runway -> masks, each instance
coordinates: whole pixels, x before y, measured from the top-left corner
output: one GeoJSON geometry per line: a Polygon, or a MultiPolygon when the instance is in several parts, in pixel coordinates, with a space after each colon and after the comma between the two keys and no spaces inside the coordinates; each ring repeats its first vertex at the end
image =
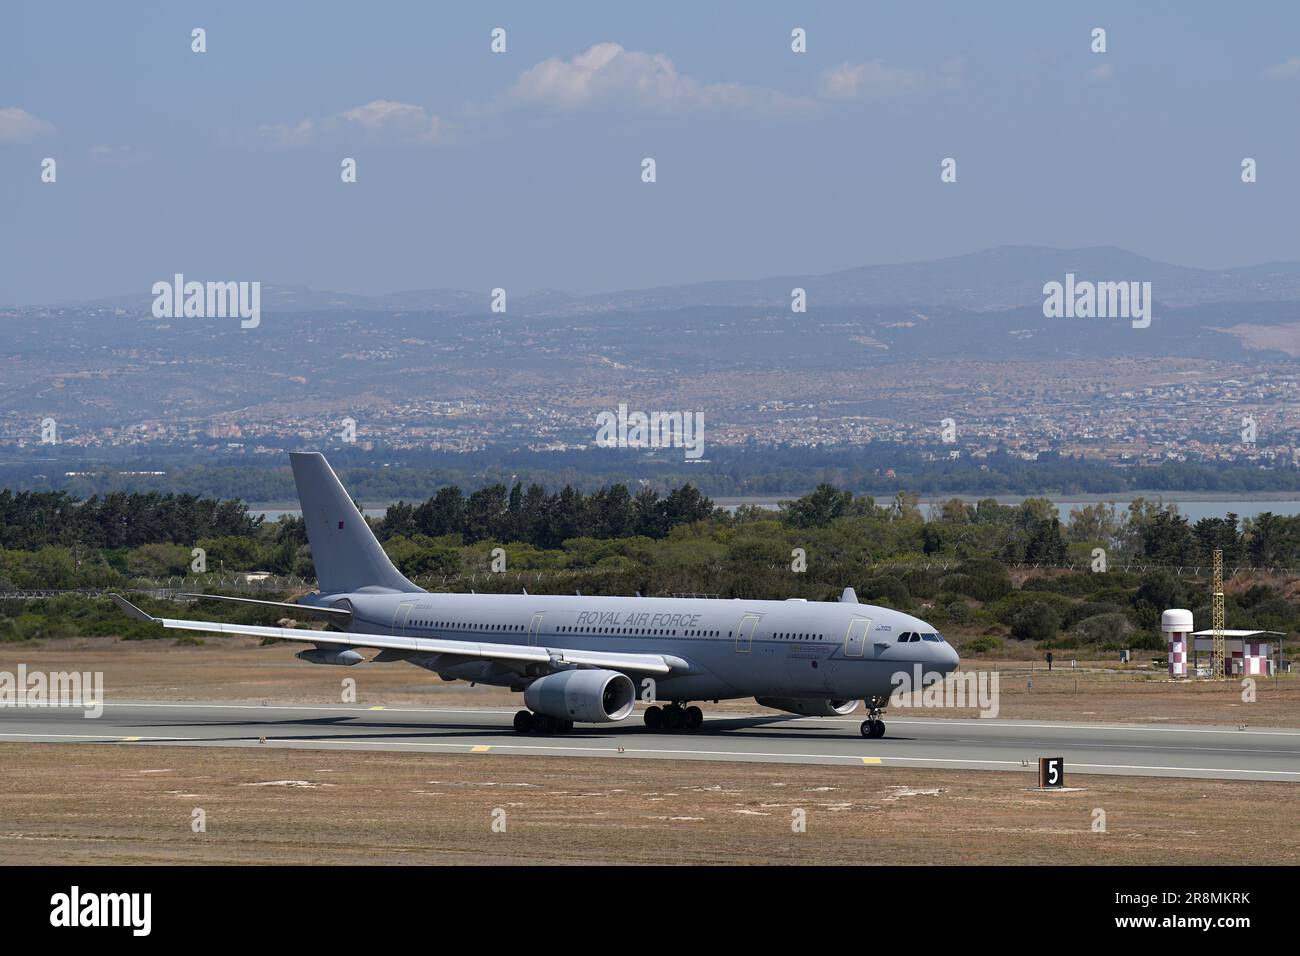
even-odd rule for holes
{"type": "Polygon", "coordinates": [[[986,770],[1021,770],[1035,774],[1039,756],[1064,756],[1067,772],[1300,782],[1300,730],[1195,726],[1159,726],[972,719],[960,720],[889,716],[887,737],[875,741],[860,737],[856,718],[799,718],[771,715],[707,717],[702,730],[669,734],[648,732],[636,715],[617,725],[581,728],[560,737],[519,736],[511,728],[512,710],[146,702],[106,704],[99,719],[87,719],[75,708],[0,708],[0,742],[84,743],[406,751],[410,752],[768,762],[986,770]]]}

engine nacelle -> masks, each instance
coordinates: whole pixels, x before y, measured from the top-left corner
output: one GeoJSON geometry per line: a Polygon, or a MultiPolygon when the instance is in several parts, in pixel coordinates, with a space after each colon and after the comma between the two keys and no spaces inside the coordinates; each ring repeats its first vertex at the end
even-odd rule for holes
{"type": "Polygon", "coordinates": [[[789,698],[756,698],[757,703],[762,706],[804,716],[847,716],[857,709],[861,701],[851,700],[789,698]]]}
{"type": "Polygon", "coordinates": [[[298,658],[312,663],[347,666],[354,665],[367,660],[362,654],[350,648],[318,648],[302,650],[295,655],[298,658]]]}
{"type": "Polygon", "coordinates": [[[533,711],[555,718],[590,723],[616,722],[625,718],[633,711],[635,700],[635,687],[630,678],[619,672],[600,669],[574,669],[556,672],[536,679],[524,690],[525,705],[533,711]]]}

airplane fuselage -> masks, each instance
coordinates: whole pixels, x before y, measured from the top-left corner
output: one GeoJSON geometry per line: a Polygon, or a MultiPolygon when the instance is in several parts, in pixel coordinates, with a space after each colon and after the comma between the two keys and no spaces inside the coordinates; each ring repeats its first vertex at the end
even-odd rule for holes
{"type": "MultiPolygon", "coordinates": [[[[663,655],[684,661],[687,667],[655,678],[654,700],[708,700],[747,697],[862,699],[889,696],[898,673],[914,674],[917,664],[924,673],[942,676],[957,667],[955,650],[920,619],[888,608],[848,602],[767,601],[763,600],[503,594],[355,593],[307,596],[299,603],[350,608],[353,614],[347,633],[574,648],[583,650],[663,655]],[[899,642],[902,635],[923,637],[899,642]]],[[[519,674],[487,660],[458,661],[445,655],[402,654],[404,658],[448,677],[518,687],[524,682],[519,674]]]]}

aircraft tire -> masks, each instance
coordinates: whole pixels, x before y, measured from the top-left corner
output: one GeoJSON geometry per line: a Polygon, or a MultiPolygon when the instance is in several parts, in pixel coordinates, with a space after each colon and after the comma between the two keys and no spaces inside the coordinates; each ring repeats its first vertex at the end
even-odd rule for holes
{"type": "Polygon", "coordinates": [[[862,736],[871,739],[877,739],[883,737],[885,733],[885,725],[883,721],[872,718],[864,720],[860,726],[860,732],[862,736]]]}
{"type": "Polygon", "coordinates": [[[651,731],[658,731],[663,725],[663,712],[660,707],[652,705],[645,710],[643,717],[645,728],[651,731]]]}
{"type": "Polygon", "coordinates": [[[529,710],[520,710],[515,714],[513,722],[514,729],[517,733],[524,734],[528,734],[533,730],[534,722],[534,716],[529,710]]]}

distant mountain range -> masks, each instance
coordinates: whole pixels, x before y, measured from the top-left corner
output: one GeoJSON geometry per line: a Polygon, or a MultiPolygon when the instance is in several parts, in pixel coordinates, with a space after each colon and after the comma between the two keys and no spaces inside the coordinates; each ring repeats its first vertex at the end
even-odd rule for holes
{"type": "MultiPolygon", "coordinates": [[[[860,267],[821,275],[788,276],[754,280],[727,280],[598,294],[576,294],[546,290],[508,300],[511,313],[541,317],[586,316],[608,312],[669,310],[694,307],[789,308],[792,287],[806,288],[810,307],[943,307],[982,312],[1014,309],[1042,303],[1044,282],[1062,280],[1067,272],[1092,281],[1151,281],[1154,302],[1167,307],[1300,300],[1300,262],[1281,262],[1223,270],[1212,270],[1170,265],[1115,247],[1092,247],[1068,250],[1034,246],[1000,246],[986,251],[922,262],[860,267]]],[[[262,284],[263,312],[350,311],[480,313],[485,310],[489,291],[427,289],[367,296],[262,284]]],[[[110,308],[148,313],[153,299],[147,293],[62,304],[68,308],[110,308]]],[[[190,279],[227,278],[192,275],[190,279]]]]}

